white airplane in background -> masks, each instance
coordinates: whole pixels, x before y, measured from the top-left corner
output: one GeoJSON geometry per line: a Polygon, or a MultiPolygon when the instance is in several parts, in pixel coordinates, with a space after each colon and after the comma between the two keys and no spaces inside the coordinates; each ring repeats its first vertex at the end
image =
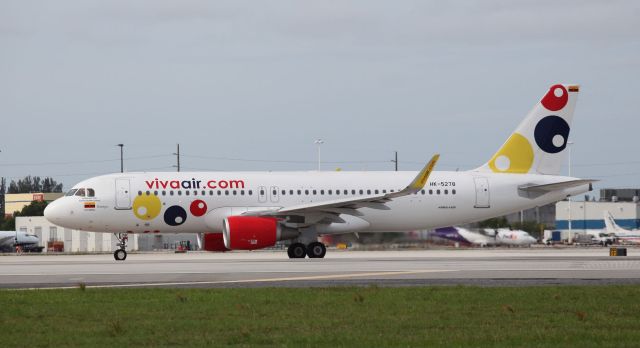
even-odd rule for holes
{"type": "Polygon", "coordinates": [[[469,230],[461,227],[447,227],[443,228],[438,228],[433,231],[432,235],[440,238],[450,240],[455,242],[471,244],[472,245],[483,247],[485,246],[496,245],[496,240],[494,236],[490,236],[475,232],[469,230]]]}
{"type": "Polygon", "coordinates": [[[501,245],[518,246],[531,246],[529,245],[534,244],[538,241],[525,231],[519,230],[512,230],[505,228],[501,228],[494,231],[496,243],[501,245]]]}
{"type": "MultiPolygon", "coordinates": [[[[65,196],[49,204],[43,215],[52,223],[68,228],[116,234],[120,242],[114,256],[116,260],[125,260],[128,233],[204,233],[204,249],[209,251],[252,250],[273,246],[278,240],[292,240],[287,252],[290,258],[323,258],[326,252],[325,246],[317,241],[319,235],[359,232],[382,232],[430,229],[473,222],[559,201],[569,196],[590,191],[592,181],[559,175],[564,158],[579,88],[575,85],[553,85],[490,160],[479,168],[467,171],[431,172],[439,157],[435,155],[420,172],[159,172],[119,173],[95,177],[76,184],[65,196]]],[[[460,125],[451,125],[451,130],[460,131],[460,125]]]]}
{"type": "Polygon", "coordinates": [[[609,211],[604,211],[605,233],[609,234],[613,234],[618,240],[625,243],[636,244],[640,244],[640,230],[635,229],[633,230],[628,230],[621,227],[616,223],[612,215],[609,211]]]}
{"type": "Polygon", "coordinates": [[[25,250],[41,251],[42,247],[38,247],[39,239],[36,235],[28,234],[26,232],[6,231],[0,231],[0,251],[5,252],[16,252],[16,246],[20,246],[25,250]]]}

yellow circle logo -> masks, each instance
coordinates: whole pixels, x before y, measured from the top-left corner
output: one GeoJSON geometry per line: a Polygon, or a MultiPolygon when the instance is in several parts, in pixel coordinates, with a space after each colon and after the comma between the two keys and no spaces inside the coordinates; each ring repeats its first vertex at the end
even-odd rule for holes
{"type": "Polygon", "coordinates": [[[161,201],[157,196],[153,195],[142,195],[136,197],[133,203],[133,211],[136,217],[143,220],[150,220],[158,216],[161,210],[161,201]]]}
{"type": "Polygon", "coordinates": [[[490,168],[495,172],[502,173],[528,173],[533,163],[534,157],[533,150],[528,140],[523,136],[517,133],[513,133],[511,136],[498,152],[493,156],[489,163],[490,168]]]}

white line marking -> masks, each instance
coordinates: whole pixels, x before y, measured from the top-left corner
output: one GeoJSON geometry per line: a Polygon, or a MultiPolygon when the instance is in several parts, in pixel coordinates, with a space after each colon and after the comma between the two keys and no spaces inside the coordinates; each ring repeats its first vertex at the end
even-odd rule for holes
{"type": "MultiPolygon", "coordinates": [[[[334,279],[374,276],[389,276],[428,273],[445,272],[453,272],[453,270],[421,270],[419,271],[396,271],[386,272],[364,273],[341,274],[295,277],[269,278],[238,280],[212,281],[178,282],[148,283],[114,284],[106,285],[86,285],[86,288],[123,288],[142,287],[165,286],[192,285],[236,284],[241,283],[261,283],[287,281],[313,280],[334,279]]],[[[27,288],[5,289],[8,290],[44,290],[67,289],[78,289],[79,285],[77,286],[45,287],[37,288],[27,288]]]]}

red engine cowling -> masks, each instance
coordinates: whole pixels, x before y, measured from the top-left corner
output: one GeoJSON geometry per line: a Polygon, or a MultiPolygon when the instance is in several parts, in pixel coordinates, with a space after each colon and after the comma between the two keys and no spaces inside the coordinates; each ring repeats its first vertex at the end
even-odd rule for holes
{"type": "Polygon", "coordinates": [[[268,247],[275,245],[276,241],[280,239],[281,233],[280,227],[276,218],[245,216],[230,216],[225,219],[223,225],[223,231],[224,245],[227,249],[236,250],[253,250],[268,247]]]}
{"type": "Polygon", "coordinates": [[[203,240],[203,249],[207,251],[212,251],[219,252],[230,251],[225,247],[223,235],[222,233],[204,233],[203,240]]]}

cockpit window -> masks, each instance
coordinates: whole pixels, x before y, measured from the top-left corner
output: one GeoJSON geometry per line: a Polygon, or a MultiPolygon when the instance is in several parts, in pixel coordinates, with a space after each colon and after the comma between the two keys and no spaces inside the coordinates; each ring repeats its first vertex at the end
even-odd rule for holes
{"type": "Polygon", "coordinates": [[[84,197],[85,195],[85,189],[84,188],[78,189],[74,196],[79,196],[84,197]]]}
{"type": "Polygon", "coordinates": [[[87,197],[95,197],[95,193],[94,189],[90,188],[87,188],[86,193],[87,193],[87,197]]]}
{"type": "Polygon", "coordinates": [[[77,190],[78,189],[72,189],[68,191],[65,196],[73,196],[77,190]]]}

